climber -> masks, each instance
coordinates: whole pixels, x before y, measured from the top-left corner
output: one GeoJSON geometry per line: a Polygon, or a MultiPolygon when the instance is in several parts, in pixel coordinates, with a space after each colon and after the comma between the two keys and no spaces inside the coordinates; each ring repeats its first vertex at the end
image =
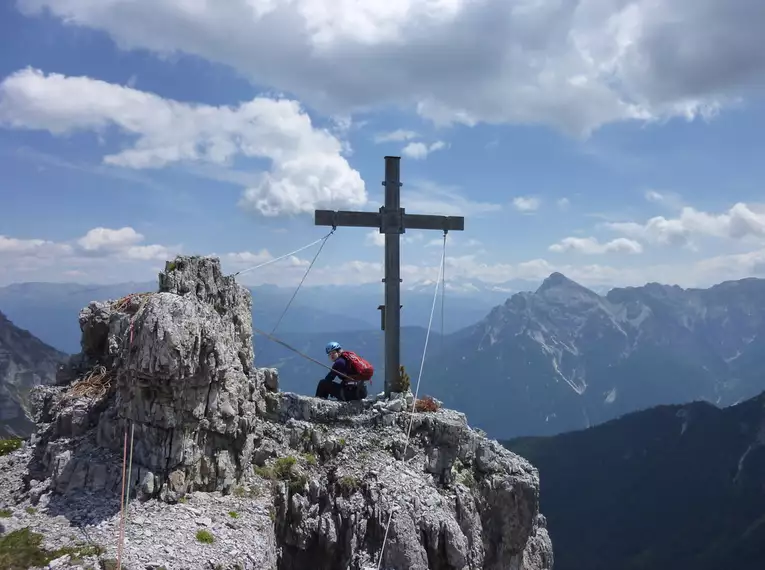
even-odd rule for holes
{"type": "Polygon", "coordinates": [[[370,381],[375,369],[369,362],[350,351],[344,351],[338,342],[329,342],[324,350],[333,362],[332,368],[324,378],[319,381],[316,390],[316,397],[326,399],[331,396],[339,400],[347,401],[364,399],[367,395],[367,389],[365,381],[370,381]],[[336,378],[340,378],[340,383],[333,382],[336,378]]]}

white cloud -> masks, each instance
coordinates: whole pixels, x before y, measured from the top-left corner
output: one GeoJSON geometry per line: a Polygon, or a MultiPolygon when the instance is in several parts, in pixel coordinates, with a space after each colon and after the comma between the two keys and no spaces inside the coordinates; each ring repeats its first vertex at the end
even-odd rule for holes
{"type": "Polygon", "coordinates": [[[433,152],[445,148],[445,143],[442,141],[437,141],[429,145],[421,142],[412,142],[406,145],[402,150],[402,154],[407,157],[414,159],[423,159],[433,152]]]}
{"type": "Polygon", "coordinates": [[[0,257],[20,256],[33,257],[53,257],[70,254],[72,250],[71,246],[40,239],[18,239],[0,235],[0,257]]]}
{"type": "Polygon", "coordinates": [[[336,132],[340,136],[347,134],[355,125],[351,116],[340,115],[329,118],[332,124],[332,130],[336,132]]]}
{"type": "Polygon", "coordinates": [[[376,143],[395,142],[401,142],[413,139],[419,136],[415,131],[399,129],[394,131],[376,135],[374,139],[376,143]]]}
{"type": "MultiPolygon", "coordinates": [[[[469,238],[465,239],[464,235],[460,232],[449,233],[447,237],[447,247],[454,247],[456,246],[468,248],[477,248],[482,247],[483,244],[478,240],[474,238],[469,238]]],[[[429,248],[437,247],[440,248],[443,244],[443,237],[438,238],[434,238],[425,243],[424,247],[429,248]]]]}
{"type": "Polygon", "coordinates": [[[530,212],[535,211],[541,206],[541,202],[538,198],[534,197],[526,197],[520,196],[513,199],[513,205],[518,211],[523,212],[530,212]]]}
{"type": "MultiPolygon", "coordinates": [[[[407,213],[473,217],[492,212],[496,212],[502,209],[501,205],[487,202],[480,202],[468,199],[461,195],[457,187],[441,185],[431,181],[423,180],[415,180],[402,188],[401,206],[405,208],[407,213]]],[[[470,222],[466,219],[466,227],[470,222]]]]}
{"type": "Polygon", "coordinates": [[[0,265],[12,272],[14,267],[25,267],[29,269],[35,269],[52,264],[63,264],[69,272],[74,271],[73,266],[79,264],[90,265],[97,260],[108,260],[110,265],[106,269],[114,265],[115,260],[121,262],[144,261],[163,261],[173,258],[180,250],[180,246],[167,246],[156,244],[142,244],[145,237],[130,227],[115,229],[99,227],[89,230],[85,235],[73,240],[60,242],[38,239],[16,239],[0,235],[0,265]]]}
{"type": "Polygon", "coordinates": [[[762,240],[765,236],[765,208],[736,202],[726,213],[714,214],[699,211],[691,207],[683,207],[678,218],[654,217],[642,224],[634,222],[617,222],[605,223],[606,227],[632,238],[665,245],[691,245],[693,236],[706,236],[739,240],[747,239],[762,240]]]}
{"type": "Polygon", "coordinates": [[[131,246],[117,252],[118,255],[123,254],[126,258],[134,260],[148,260],[163,261],[174,258],[175,254],[171,249],[165,246],[157,244],[151,244],[153,245],[139,246],[131,246]]]}
{"type": "Polygon", "coordinates": [[[226,258],[229,262],[243,266],[252,266],[269,261],[274,258],[267,249],[262,249],[257,252],[249,252],[249,251],[230,253],[226,254],[226,258]]]}
{"type": "Polygon", "coordinates": [[[372,230],[366,234],[365,239],[365,244],[379,247],[383,247],[385,244],[385,235],[378,230],[372,230]]]}
{"type": "Polygon", "coordinates": [[[668,208],[678,210],[683,207],[683,202],[680,196],[674,193],[661,193],[657,191],[648,189],[644,194],[646,200],[650,202],[659,204],[668,208]]]}
{"type": "Polygon", "coordinates": [[[402,104],[437,122],[545,123],[572,133],[584,133],[610,122],[714,115],[722,105],[760,86],[765,70],[765,34],[761,34],[765,3],[751,0],[592,0],[566,1],[448,0],[367,0],[359,3],[328,0],[193,2],[182,0],[20,0],[21,9],[27,14],[40,14],[46,9],[67,23],[107,31],[122,49],[147,49],[164,54],[183,52],[231,66],[258,84],[292,93],[329,116],[402,104]]]}
{"type": "MultiPolygon", "coordinates": [[[[226,253],[221,255],[213,252],[205,255],[221,258],[222,263],[226,264],[235,271],[240,271],[253,268],[267,262],[274,260],[276,258],[266,249],[262,249],[257,252],[244,251],[240,252],[226,253]]],[[[291,255],[272,264],[275,266],[283,268],[304,268],[311,264],[310,262],[301,258],[296,255],[291,255]]],[[[273,267],[265,271],[274,271],[273,267]]]]}
{"type": "Polygon", "coordinates": [[[713,276],[714,281],[733,280],[751,276],[765,276],[765,249],[761,249],[744,253],[716,256],[702,260],[696,264],[696,271],[705,275],[713,276]]]}
{"type": "Polygon", "coordinates": [[[28,68],[13,73],[0,83],[0,123],[9,127],[44,130],[60,135],[82,130],[101,132],[112,125],[135,139],[134,144],[118,153],[105,156],[104,163],[137,169],[156,168],[175,163],[198,162],[226,167],[237,156],[269,159],[271,169],[249,179],[251,186],[244,191],[240,204],[244,209],[268,216],[312,212],[315,208],[360,207],[366,203],[367,197],[362,179],[342,155],[342,143],[327,131],[314,128],[309,117],[295,101],[258,97],[234,107],[217,107],[187,104],[161,98],[153,94],[85,77],[68,77],[54,73],[47,75],[38,70],[28,68]]]}
{"type": "MultiPolygon", "coordinates": [[[[365,236],[365,244],[368,245],[378,247],[384,247],[385,243],[385,234],[380,233],[379,230],[370,230],[365,236]]],[[[411,231],[406,232],[401,236],[400,240],[402,244],[410,244],[423,240],[423,233],[420,231],[411,231]]]]}
{"type": "MultiPolygon", "coordinates": [[[[708,286],[723,280],[765,275],[765,247],[747,252],[711,257],[696,261],[686,258],[667,264],[615,266],[596,264],[559,263],[537,258],[518,263],[510,263],[476,252],[465,255],[447,255],[447,277],[455,283],[466,282],[498,288],[507,288],[510,281],[540,281],[554,271],[559,271],[586,286],[597,287],[640,285],[650,281],[680,285],[685,287],[708,286]]],[[[0,285],[21,281],[72,281],[98,283],[153,280],[164,265],[163,261],[173,259],[180,250],[179,246],[141,245],[127,245],[118,251],[87,252],[78,243],[80,238],[65,242],[34,239],[25,240],[0,235],[0,285]]],[[[350,259],[343,262],[343,271],[337,271],[336,265],[320,260],[313,268],[307,285],[352,285],[379,283],[383,275],[383,262],[350,259]]],[[[243,274],[236,279],[245,284],[267,283],[289,287],[295,287],[303,276],[309,263],[310,254],[305,257],[292,256],[243,274]]],[[[218,254],[202,252],[196,254],[220,256],[225,273],[233,273],[276,259],[267,249],[218,254]]],[[[429,256],[420,260],[402,264],[401,273],[407,288],[434,281],[438,275],[438,260],[429,256]]]]}
{"type": "MultiPolygon", "coordinates": [[[[555,271],[559,271],[570,277],[584,284],[589,284],[618,281],[621,276],[619,270],[608,266],[594,265],[586,265],[580,266],[565,264],[552,263],[544,259],[534,259],[514,264],[499,262],[488,263],[481,260],[477,254],[470,254],[446,258],[447,272],[451,279],[459,279],[463,278],[491,285],[503,285],[509,281],[518,280],[530,281],[543,279],[555,271]]],[[[438,267],[420,268],[419,272],[426,278],[435,279],[438,272],[438,267]]]]}
{"type": "MultiPolygon", "coordinates": [[[[628,286],[639,286],[649,282],[679,285],[683,287],[707,287],[725,280],[757,276],[765,277],[765,248],[743,254],[723,255],[696,261],[684,260],[673,263],[646,265],[632,265],[619,267],[599,264],[576,265],[568,263],[554,263],[541,258],[515,264],[481,262],[478,257],[471,255],[447,258],[447,275],[454,279],[465,278],[491,285],[503,285],[513,280],[538,281],[557,271],[586,286],[595,287],[628,286]]],[[[436,278],[438,267],[420,270],[429,278],[436,278]]]]}
{"type": "Polygon", "coordinates": [[[620,253],[639,254],[644,250],[641,244],[633,240],[625,238],[618,238],[601,244],[595,237],[578,238],[576,237],[566,237],[558,243],[551,245],[548,249],[553,252],[559,253],[574,252],[592,255],[610,253],[620,253]]]}
{"type": "Polygon", "coordinates": [[[144,236],[140,234],[130,227],[124,227],[116,230],[100,227],[89,230],[83,237],[76,241],[85,251],[104,251],[109,250],[113,251],[125,248],[127,246],[132,246],[144,240],[144,236]]]}
{"type": "Polygon", "coordinates": [[[568,198],[564,197],[557,200],[556,204],[560,210],[567,210],[570,205],[570,201],[568,198]]]}
{"type": "MultiPolygon", "coordinates": [[[[81,249],[80,254],[101,256],[108,255],[113,255],[136,260],[157,260],[161,261],[167,259],[172,255],[167,247],[157,244],[147,245],[137,245],[144,240],[144,236],[136,231],[131,227],[124,227],[117,230],[99,227],[90,230],[75,242],[81,249]]],[[[74,249],[72,253],[79,253],[74,249]]]]}

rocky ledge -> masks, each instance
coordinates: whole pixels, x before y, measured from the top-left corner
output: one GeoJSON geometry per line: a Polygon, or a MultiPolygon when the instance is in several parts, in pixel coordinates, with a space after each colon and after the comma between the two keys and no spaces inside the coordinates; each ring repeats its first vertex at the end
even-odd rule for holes
{"type": "Polygon", "coordinates": [[[159,277],[159,291],[91,304],[81,311],[82,351],[58,372],[57,386],[36,388],[32,394],[37,431],[25,445],[0,459],[0,568],[102,568],[155,569],[204,568],[354,570],[379,568],[417,570],[539,570],[553,568],[552,546],[539,507],[539,478],[534,466],[468,426],[463,414],[432,405],[412,414],[412,394],[377,395],[361,402],[336,402],[279,392],[277,370],[253,368],[251,293],[221,273],[218,259],[183,257],[169,263],[159,277]],[[128,496],[123,514],[121,496],[128,496]]]}

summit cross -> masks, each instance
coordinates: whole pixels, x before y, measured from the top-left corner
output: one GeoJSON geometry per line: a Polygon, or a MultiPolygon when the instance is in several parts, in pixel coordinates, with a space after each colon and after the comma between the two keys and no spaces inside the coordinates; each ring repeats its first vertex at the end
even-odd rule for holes
{"type": "Polygon", "coordinates": [[[401,392],[400,371],[400,285],[400,237],[406,229],[441,230],[446,234],[449,230],[464,231],[464,217],[458,216],[407,214],[400,204],[400,157],[385,156],[385,202],[378,212],[315,210],[315,226],[379,228],[380,233],[385,234],[385,262],[384,266],[385,300],[384,306],[380,306],[382,326],[385,336],[385,396],[389,397],[392,392],[401,392]]]}

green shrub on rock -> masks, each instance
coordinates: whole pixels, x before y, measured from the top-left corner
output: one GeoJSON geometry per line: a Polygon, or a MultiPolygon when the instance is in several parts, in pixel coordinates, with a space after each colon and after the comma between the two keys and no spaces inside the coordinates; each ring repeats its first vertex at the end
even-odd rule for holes
{"type": "Polygon", "coordinates": [[[10,438],[8,439],[0,439],[0,456],[6,455],[21,448],[23,441],[21,438],[10,438]]]}

